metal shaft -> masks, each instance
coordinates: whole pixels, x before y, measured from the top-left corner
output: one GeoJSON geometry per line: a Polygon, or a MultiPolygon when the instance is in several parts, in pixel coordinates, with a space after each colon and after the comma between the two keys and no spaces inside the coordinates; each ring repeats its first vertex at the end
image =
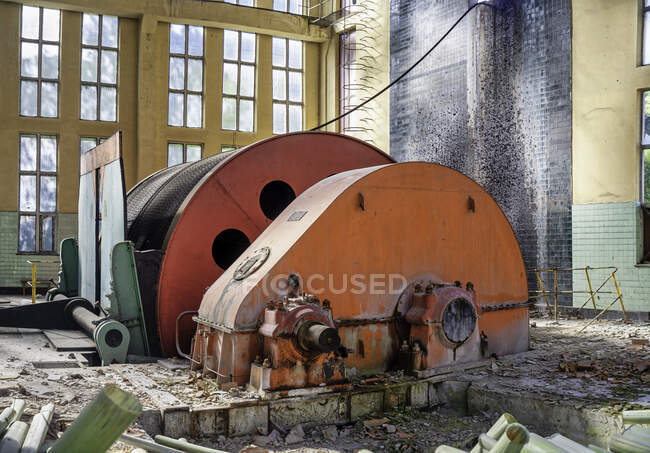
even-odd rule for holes
{"type": "Polygon", "coordinates": [[[84,331],[92,338],[97,322],[101,320],[102,318],[84,308],[84,307],[79,306],[72,309],[72,314],[73,318],[84,331]]]}
{"type": "Polygon", "coordinates": [[[298,340],[300,345],[307,350],[317,352],[328,352],[336,350],[340,345],[340,338],[336,329],[322,324],[314,324],[302,329],[298,333],[298,340]]]}
{"type": "Polygon", "coordinates": [[[205,447],[197,445],[181,440],[176,439],[161,435],[156,435],[154,439],[157,443],[171,447],[173,447],[185,452],[194,453],[226,453],[223,451],[205,447]]]}
{"type": "Polygon", "coordinates": [[[124,443],[141,448],[149,452],[158,453],[183,453],[182,451],[155,443],[147,441],[143,439],[137,437],[124,434],[121,434],[119,440],[124,443]]]}

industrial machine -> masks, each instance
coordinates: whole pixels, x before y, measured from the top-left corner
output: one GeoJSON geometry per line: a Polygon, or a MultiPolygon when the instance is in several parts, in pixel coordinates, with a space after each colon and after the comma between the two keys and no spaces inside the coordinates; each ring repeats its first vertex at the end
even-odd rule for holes
{"type": "Polygon", "coordinates": [[[398,368],[424,377],[442,366],[476,361],[494,354],[511,354],[528,349],[527,283],[520,250],[510,224],[494,200],[478,184],[455,170],[431,163],[413,162],[375,166],[336,174],[316,184],[297,197],[205,293],[195,320],[198,324],[193,347],[193,366],[223,382],[249,383],[258,390],[276,390],[340,384],[354,375],[363,376],[398,368]]]}

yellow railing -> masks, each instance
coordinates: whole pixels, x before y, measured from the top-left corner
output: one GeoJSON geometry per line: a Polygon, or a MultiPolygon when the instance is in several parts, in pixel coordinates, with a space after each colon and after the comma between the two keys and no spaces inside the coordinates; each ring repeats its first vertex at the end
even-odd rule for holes
{"type": "Polygon", "coordinates": [[[57,264],[60,262],[57,260],[38,260],[35,259],[26,261],[31,265],[32,271],[32,277],[31,281],[27,281],[27,285],[31,287],[32,304],[34,304],[36,300],[36,288],[39,283],[50,283],[50,281],[48,280],[39,281],[37,278],[37,264],[57,264]]]}
{"type": "Polygon", "coordinates": [[[626,323],[628,320],[623,301],[623,296],[619,285],[615,275],[618,269],[612,266],[608,267],[588,267],[581,268],[561,268],[533,269],[540,289],[531,291],[530,299],[544,298],[548,310],[557,322],[558,316],[558,296],[562,294],[589,294],[584,303],[577,309],[580,310],[591,301],[594,311],[594,318],[579,331],[581,331],[596,320],[618,301],[620,301],[621,309],[626,323]],[[558,290],[558,272],[575,272],[580,271],[585,272],[587,282],[588,290],[583,291],[567,290],[558,290]],[[592,282],[592,275],[588,272],[594,270],[604,270],[611,271],[598,288],[594,292],[592,282]],[[596,302],[596,295],[601,294],[615,294],[616,296],[612,302],[599,312],[596,302]],[[553,273],[553,290],[546,290],[544,286],[542,276],[546,273],[553,273]],[[602,291],[602,289],[610,279],[614,282],[615,291],[602,291]],[[554,308],[552,309],[549,300],[549,296],[554,296],[554,308]]]}

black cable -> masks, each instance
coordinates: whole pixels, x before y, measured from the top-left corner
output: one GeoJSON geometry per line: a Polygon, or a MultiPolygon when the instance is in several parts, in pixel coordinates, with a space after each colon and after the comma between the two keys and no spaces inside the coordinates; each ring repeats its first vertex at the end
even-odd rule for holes
{"type": "Polygon", "coordinates": [[[405,76],[417,66],[434,50],[464,18],[471,10],[480,5],[484,4],[487,6],[493,6],[488,3],[477,2],[468,8],[441,37],[427,52],[403,73],[388,85],[360,104],[340,115],[320,125],[309,130],[312,131],[316,131],[335,122],[357,110],[376,98],[382,94],[405,77],[405,76]]]}

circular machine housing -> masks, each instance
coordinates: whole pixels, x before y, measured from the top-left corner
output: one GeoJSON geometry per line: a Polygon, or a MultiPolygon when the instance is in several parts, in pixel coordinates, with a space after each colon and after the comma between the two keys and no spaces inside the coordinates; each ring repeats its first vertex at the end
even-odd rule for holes
{"type": "MultiPolygon", "coordinates": [[[[133,188],[127,196],[127,238],[133,242],[138,250],[161,250],[163,254],[158,279],[147,302],[143,300],[152,349],[156,353],[156,345],[160,343],[163,355],[176,355],[175,338],[176,318],[184,311],[197,310],[204,292],[272,222],[294,198],[319,181],[331,175],[352,169],[376,166],[394,162],[392,158],[371,145],[348,136],[323,132],[301,132],[272,137],[237,150],[223,153],[192,163],[187,163],[164,169],[152,175],[133,188]]],[[[189,343],[194,331],[194,324],[187,317],[180,321],[180,342],[184,351],[189,351],[189,343]]]]}

